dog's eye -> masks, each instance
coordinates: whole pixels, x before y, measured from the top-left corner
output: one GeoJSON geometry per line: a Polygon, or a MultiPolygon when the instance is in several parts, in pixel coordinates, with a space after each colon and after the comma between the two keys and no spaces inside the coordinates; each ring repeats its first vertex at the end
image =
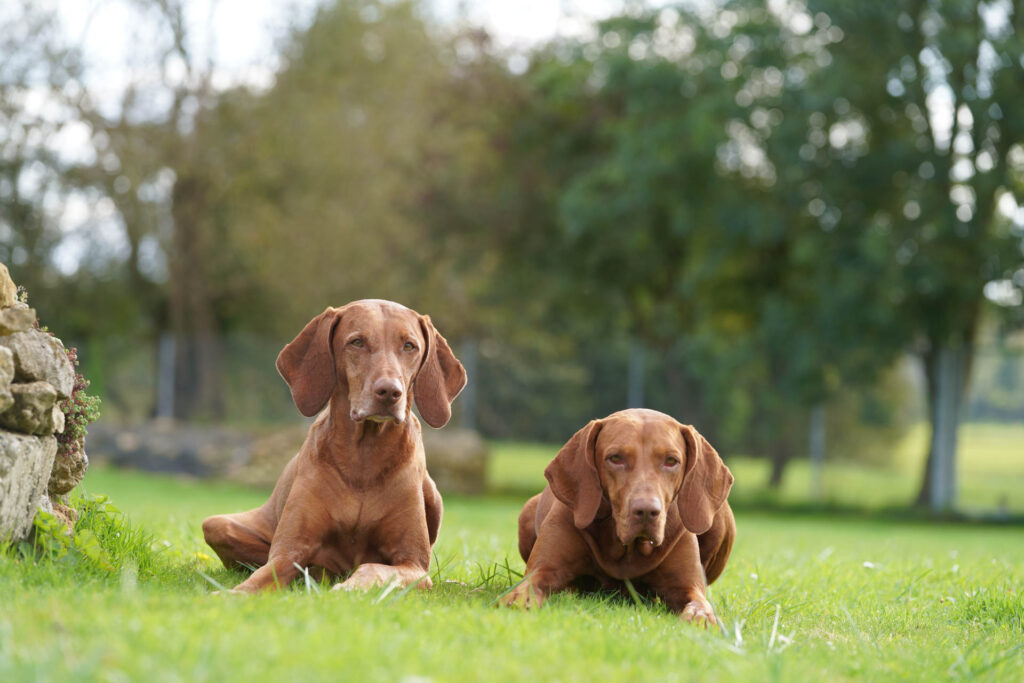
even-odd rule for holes
{"type": "Polygon", "coordinates": [[[665,458],[664,464],[666,467],[673,468],[680,464],[680,462],[678,458],[671,456],[665,458]]]}
{"type": "Polygon", "coordinates": [[[403,350],[406,351],[412,351],[416,349],[416,345],[413,343],[408,341],[404,343],[403,350]]]}
{"type": "Polygon", "coordinates": [[[356,348],[363,348],[365,345],[364,339],[358,338],[350,341],[349,344],[356,348]]]}
{"type": "Polygon", "coordinates": [[[623,463],[624,459],[621,454],[612,454],[606,457],[606,461],[614,465],[619,465],[623,463]]]}

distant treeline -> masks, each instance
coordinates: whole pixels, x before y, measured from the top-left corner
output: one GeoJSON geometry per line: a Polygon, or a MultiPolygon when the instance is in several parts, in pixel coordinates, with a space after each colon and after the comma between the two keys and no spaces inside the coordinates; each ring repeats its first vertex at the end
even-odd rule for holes
{"type": "MultiPolygon", "coordinates": [[[[139,18],[163,38],[134,65],[139,78],[116,99],[90,88],[97,80],[46,9],[27,1],[0,24],[0,223],[0,257],[63,337],[81,340],[86,364],[91,343],[128,339],[146,355],[147,389],[131,402],[133,413],[157,411],[158,368],[172,368],[173,411],[179,419],[219,419],[229,414],[239,355],[227,339],[263,339],[251,358],[271,382],[273,352],[325,307],[364,297],[393,298],[430,315],[456,348],[471,357],[475,378],[467,420],[492,437],[559,441],[591,418],[639,401],[700,425],[724,449],[772,458],[776,483],[788,459],[806,454],[809,416],[824,407],[830,451],[882,460],[916,401],[935,428],[919,500],[941,501],[977,344],[1011,351],[1022,322],[1024,277],[1024,16],[1007,2],[730,1],[645,9],[638,3],[580,37],[556,38],[523,54],[503,51],[480,29],[438,25],[417,2],[327,2],[281,44],[280,68],[269,87],[215,88],[215,66],[194,57],[180,6],[155,0],[140,3],[139,18]],[[69,158],[49,143],[74,125],[85,131],[90,153],[69,158]],[[897,366],[909,354],[920,360],[924,379],[917,388],[897,366]],[[59,206],[89,206],[76,234],[59,206]]],[[[1005,417],[1013,418],[1022,380],[993,382],[1011,396],[1005,417]]],[[[116,373],[106,359],[96,371],[116,373]]]]}

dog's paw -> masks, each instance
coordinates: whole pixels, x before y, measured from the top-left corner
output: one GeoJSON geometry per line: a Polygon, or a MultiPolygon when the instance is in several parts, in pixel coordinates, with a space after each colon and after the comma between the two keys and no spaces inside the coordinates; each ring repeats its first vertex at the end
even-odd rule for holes
{"type": "Polygon", "coordinates": [[[511,608],[527,609],[539,608],[545,599],[542,593],[528,582],[524,582],[500,599],[499,604],[511,608]]]}
{"type": "Polygon", "coordinates": [[[432,581],[429,576],[407,576],[399,568],[379,564],[371,563],[359,566],[348,579],[343,582],[334,585],[331,590],[342,590],[346,591],[359,590],[367,590],[388,585],[396,582],[403,587],[416,582],[417,589],[432,589],[432,581]]]}
{"type": "Polygon", "coordinates": [[[690,601],[685,606],[679,617],[684,621],[700,624],[706,627],[717,623],[712,606],[704,599],[690,601]]]}

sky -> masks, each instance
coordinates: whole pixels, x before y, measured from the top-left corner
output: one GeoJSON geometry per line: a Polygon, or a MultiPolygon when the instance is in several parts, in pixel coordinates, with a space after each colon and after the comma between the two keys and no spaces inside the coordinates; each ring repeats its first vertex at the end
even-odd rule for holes
{"type": "MultiPolygon", "coordinates": [[[[269,87],[278,68],[279,46],[291,28],[307,26],[321,0],[184,0],[191,49],[198,65],[212,64],[213,87],[220,89],[244,83],[256,87],[269,87]]],[[[151,78],[156,98],[167,93],[159,73],[154,71],[155,51],[166,42],[167,35],[155,33],[163,23],[146,16],[132,0],[38,0],[55,6],[69,43],[80,48],[87,66],[85,71],[89,89],[109,115],[115,115],[126,85],[143,85],[151,78]]],[[[586,31],[592,20],[613,14],[624,5],[623,0],[425,0],[426,9],[441,26],[467,24],[486,27],[500,47],[513,51],[529,47],[557,35],[578,35],[586,31]]],[[[89,244],[102,240],[111,254],[128,249],[112,202],[73,193],[62,198],[59,221],[66,235],[54,256],[57,267],[65,273],[75,272],[89,244]]],[[[65,127],[53,143],[65,158],[83,161],[91,152],[88,128],[84,124],[65,127]]],[[[177,65],[182,79],[185,67],[177,65]]],[[[151,250],[159,256],[155,243],[151,250]]]]}
{"type": "MultiPolygon", "coordinates": [[[[277,66],[277,44],[291,26],[307,24],[320,0],[186,0],[186,12],[190,30],[195,39],[191,48],[205,60],[211,57],[216,69],[215,85],[224,87],[242,81],[255,85],[268,85],[277,66]]],[[[426,7],[440,23],[456,25],[465,22],[486,27],[500,46],[508,48],[527,47],[556,35],[578,34],[586,30],[589,20],[609,15],[625,3],[617,0],[428,0],[426,7]]],[[[130,73],[132,58],[156,43],[138,12],[128,0],[76,0],[57,3],[65,30],[73,42],[81,46],[101,89],[105,87],[112,97],[130,73]]]]}

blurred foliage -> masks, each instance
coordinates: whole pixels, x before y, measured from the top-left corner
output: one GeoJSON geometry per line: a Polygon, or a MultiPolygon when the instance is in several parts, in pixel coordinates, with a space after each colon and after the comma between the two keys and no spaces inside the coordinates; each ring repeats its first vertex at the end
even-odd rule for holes
{"type": "Polygon", "coordinates": [[[324,2],[307,25],[295,26],[281,43],[280,68],[268,88],[213,88],[213,68],[194,55],[180,4],[143,0],[141,17],[163,28],[149,58],[161,78],[130,84],[119,101],[102,105],[88,87],[87,66],[43,7],[26,2],[0,17],[0,114],[8,132],[0,134],[0,230],[13,238],[0,254],[38,303],[62,315],[61,335],[75,341],[113,412],[140,416],[155,410],[160,338],[174,338],[174,407],[179,418],[275,419],[285,396],[272,372],[273,353],[325,306],[365,297],[393,298],[431,315],[459,352],[475,359],[472,396],[476,425],[490,436],[563,441],[585,420],[625,407],[629,354],[644,351],[645,403],[698,425],[721,450],[771,457],[776,484],[788,459],[805,453],[809,411],[825,405],[835,457],[878,459],[908,423],[909,379],[894,367],[909,351],[924,361],[926,415],[937,402],[936,358],[943,349],[966,349],[969,359],[983,329],[1010,336],[1020,325],[1022,274],[1020,203],[1024,173],[1021,12],[1007,3],[957,0],[878,3],[726,1],[653,9],[635,3],[579,38],[556,37],[522,55],[509,55],[479,29],[440,27],[415,0],[324,2]],[[128,248],[117,253],[84,239],[77,272],[54,268],[64,238],[54,206],[70,195],[107,207],[128,248]],[[46,144],[61,126],[87,125],[92,154],[70,163],[46,144]],[[47,93],[64,114],[43,121],[26,102],[27,93],[47,93]],[[1012,296],[1005,307],[989,303],[982,290],[996,281],[1012,296]]]}

